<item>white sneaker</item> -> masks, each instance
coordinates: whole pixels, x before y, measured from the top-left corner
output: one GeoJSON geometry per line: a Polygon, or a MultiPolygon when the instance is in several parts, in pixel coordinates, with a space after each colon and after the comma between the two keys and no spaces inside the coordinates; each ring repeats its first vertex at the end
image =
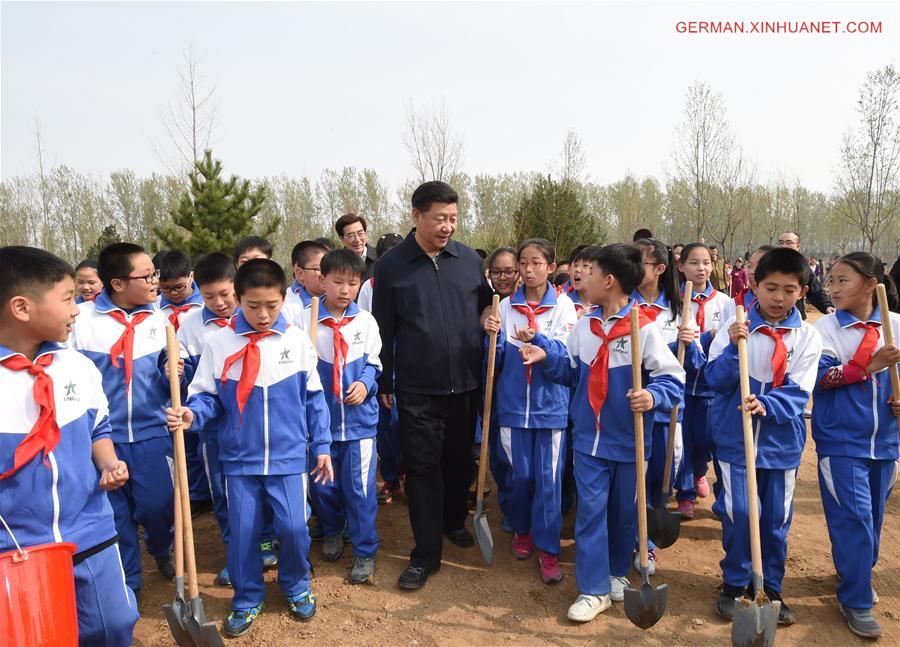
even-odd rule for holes
{"type": "MultiPolygon", "coordinates": [[[[655,549],[650,549],[648,552],[648,574],[651,576],[655,575],[656,571],[656,553],[655,549]]],[[[635,552],[633,563],[634,569],[636,573],[640,574],[640,556],[639,552],[635,552]]]]}
{"type": "Polygon", "coordinates": [[[872,589],[872,597],[873,605],[878,604],[879,600],[878,594],[877,593],[874,588],[873,586],[872,589]]]}
{"type": "Polygon", "coordinates": [[[593,619],[600,613],[610,608],[611,604],[610,595],[605,595],[599,596],[580,594],[569,608],[567,614],[568,619],[578,622],[587,622],[593,619]]]}
{"type": "Polygon", "coordinates": [[[630,586],[630,583],[627,577],[621,576],[610,576],[611,589],[610,598],[616,602],[620,602],[624,600],[624,592],[625,588],[630,586]]]}

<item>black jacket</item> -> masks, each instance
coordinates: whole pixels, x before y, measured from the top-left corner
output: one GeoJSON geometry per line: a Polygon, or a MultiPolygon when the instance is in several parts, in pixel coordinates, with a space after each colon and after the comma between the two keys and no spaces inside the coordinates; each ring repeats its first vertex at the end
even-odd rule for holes
{"type": "Polygon", "coordinates": [[[377,257],[375,248],[367,244],[366,246],[365,265],[366,269],[362,278],[362,282],[364,282],[374,275],[374,267],[377,257]]]}
{"type": "MultiPolygon", "coordinates": [[[[827,314],[827,309],[833,307],[833,304],[821,283],[814,274],[810,273],[810,279],[808,283],[809,290],[805,298],[809,300],[811,304],[824,314],[827,314]]],[[[803,299],[798,302],[797,306],[802,318],[806,320],[805,304],[803,299]]]]}
{"type": "Polygon", "coordinates": [[[434,260],[426,255],[415,240],[413,228],[404,241],[384,254],[377,264],[374,284],[372,310],[381,332],[383,370],[378,382],[380,394],[407,391],[426,394],[454,394],[479,388],[482,382],[483,334],[480,324],[480,313],[491,304],[492,292],[484,277],[481,257],[472,249],[452,239],[434,260]]]}

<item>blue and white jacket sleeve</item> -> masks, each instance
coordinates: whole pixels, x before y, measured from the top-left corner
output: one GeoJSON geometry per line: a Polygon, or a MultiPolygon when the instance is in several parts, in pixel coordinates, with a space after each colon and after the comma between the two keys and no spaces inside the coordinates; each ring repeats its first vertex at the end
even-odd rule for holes
{"type": "Polygon", "coordinates": [[[318,358],[310,340],[306,336],[304,347],[305,363],[307,373],[306,390],[306,425],[308,436],[309,454],[314,457],[330,453],[331,438],[329,408],[324,393],[317,367],[318,358]]]}
{"type": "Polygon", "coordinates": [[[361,374],[357,379],[366,386],[367,395],[370,396],[377,394],[377,382],[382,370],[382,365],[380,360],[381,346],[381,339],[377,324],[374,317],[368,316],[367,321],[366,340],[364,354],[365,352],[366,360],[361,374]]]}
{"type": "Polygon", "coordinates": [[[574,304],[568,299],[560,299],[555,310],[551,328],[546,335],[542,333],[537,333],[531,343],[545,351],[549,358],[554,355],[558,361],[568,361],[567,340],[577,324],[578,319],[574,304]]]}
{"type": "Polygon", "coordinates": [[[579,340],[583,329],[589,326],[588,320],[583,317],[576,325],[566,341],[566,354],[555,353],[551,355],[548,351],[548,357],[539,364],[540,369],[548,379],[558,384],[569,387],[575,387],[578,381],[579,347],[579,340]]]}
{"type": "Polygon", "coordinates": [[[705,376],[707,383],[711,389],[718,393],[728,395],[738,386],[740,376],[737,347],[730,339],[728,329],[733,321],[733,319],[727,322],[718,332],[709,349],[709,360],[706,365],[705,376]]]}
{"type": "Polygon", "coordinates": [[[216,367],[212,352],[207,351],[201,356],[192,380],[188,388],[188,397],[185,405],[194,413],[194,422],[192,426],[194,430],[214,428],[216,422],[224,410],[218,396],[219,381],[215,371],[216,367]]]}
{"type": "Polygon", "coordinates": [[[91,438],[92,442],[96,442],[105,438],[111,438],[112,431],[109,419],[109,414],[108,401],[102,386],[102,377],[98,369],[91,363],[87,370],[91,384],[90,392],[95,395],[95,400],[93,408],[96,412],[91,438]]]}
{"type": "Polygon", "coordinates": [[[654,401],[654,410],[670,410],[682,403],[685,379],[685,371],[679,364],[676,357],[670,352],[666,343],[657,327],[653,325],[645,325],[641,330],[641,351],[643,368],[649,371],[649,382],[644,388],[651,393],[654,401]]]}

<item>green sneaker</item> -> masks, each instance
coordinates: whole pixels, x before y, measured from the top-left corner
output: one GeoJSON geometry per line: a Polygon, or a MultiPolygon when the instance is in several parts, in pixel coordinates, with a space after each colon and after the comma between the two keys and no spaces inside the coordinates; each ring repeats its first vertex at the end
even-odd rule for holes
{"type": "Polygon", "coordinates": [[[229,613],[224,626],[224,632],[231,637],[238,637],[247,633],[250,629],[254,621],[264,608],[264,603],[262,603],[250,609],[234,609],[229,613]]]}
{"type": "Polygon", "coordinates": [[[305,591],[298,595],[287,597],[288,604],[291,615],[298,620],[306,621],[311,619],[316,614],[316,597],[309,588],[305,591]]]}

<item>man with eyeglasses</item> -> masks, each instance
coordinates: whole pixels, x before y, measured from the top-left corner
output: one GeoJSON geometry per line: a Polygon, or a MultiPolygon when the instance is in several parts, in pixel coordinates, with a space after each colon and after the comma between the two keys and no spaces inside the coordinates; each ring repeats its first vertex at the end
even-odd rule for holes
{"type": "MultiPolygon", "coordinates": [[[[809,300],[818,310],[824,314],[829,314],[835,311],[834,306],[827,293],[820,282],[811,271],[808,282],[809,289],[806,296],[809,300]]],[[[778,237],[777,244],[780,247],[786,247],[800,252],[801,242],[798,234],[794,232],[785,232],[778,237]]],[[[806,320],[805,302],[805,298],[800,298],[796,305],[802,318],[806,320]]]]}
{"type": "Polygon", "coordinates": [[[367,221],[361,216],[354,213],[347,213],[339,218],[335,224],[335,230],[344,248],[352,251],[362,258],[366,266],[366,270],[362,278],[362,283],[371,278],[375,261],[377,257],[374,248],[367,244],[367,221]]]}

